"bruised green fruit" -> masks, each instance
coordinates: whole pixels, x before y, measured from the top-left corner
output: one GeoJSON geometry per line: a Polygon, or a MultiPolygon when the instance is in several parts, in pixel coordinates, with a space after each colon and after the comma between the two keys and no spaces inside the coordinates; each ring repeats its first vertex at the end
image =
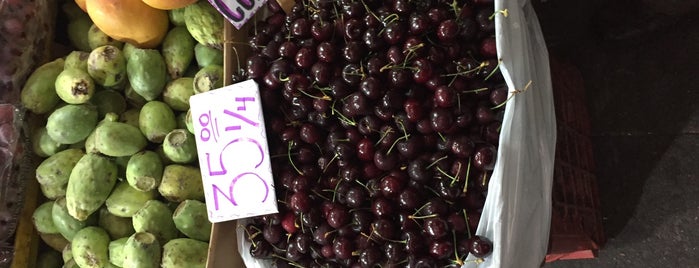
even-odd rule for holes
{"type": "Polygon", "coordinates": [[[197,152],[196,143],[194,135],[183,129],[176,129],[167,134],[163,144],[163,151],[166,157],[174,163],[183,164],[191,163],[197,160],[197,152]]]}
{"type": "Polygon", "coordinates": [[[131,218],[127,217],[120,217],[110,213],[106,207],[102,207],[99,212],[98,226],[104,229],[109,235],[112,240],[128,237],[134,233],[135,233],[132,222],[131,218]]]}
{"type": "Polygon", "coordinates": [[[100,268],[107,267],[109,261],[108,252],[108,248],[110,241],[108,234],[104,229],[94,226],[89,226],[77,232],[71,244],[73,255],[73,260],[82,268],[100,268]]]}
{"type": "Polygon", "coordinates": [[[128,183],[134,188],[141,191],[150,191],[156,189],[159,185],[162,179],[163,171],[164,167],[161,158],[157,153],[148,150],[144,150],[133,155],[129,160],[126,167],[126,178],[128,183]]]}
{"type": "Polygon", "coordinates": [[[51,248],[55,250],[59,250],[66,246],[69,242],[69,241],[60,234],[51,234],[39,233],[39,236],[43,242],[51,248]]]}
{"type": "Polygon", "coordinates": [[[60,234],[54,223],[52,217],[52,209],[54,205],[54,201],[49,201],[44,203],[37,207],[32,216],[33,223],[38,233],[53,234],[60,234]]]}
{"type": "Polygon", "coordinates": [[[91,51],[87,36],[90,28],[93,23],[88,16],[80,16],[68,22],[67,29],[68,37],[70,41],[74,48],[81,51],[91,51]]]}
{"type": "Polygon", "coordinates": [[[135,107],[141,107],[148,102],[145,98],[137,93],[130,84],[126,83],[128,84],[125,89],[124,91],[124,95],[128,104],[135,107]]]}
{"type": "Polygon", "coordinates": [[[72,249],[70,243],[68,243],[62,250],[62,258],[64,263],[69,261],[73,259],[72,253],[72,249]]]}
{"type": "Polygon", "coordinates": [[[208,219],[208,214],[206,204],[197,200],[185,200],[178,205],[173,214],[173,220],[178,230],[188,237],[194,239],[207,242],[209,241],[212,226],[210,221],[208,219]]]}
{"type": "Polygon", "coordinates": [[[70,68],[85,70],[83,71],[87,71],[87,61],[89,57],[90,53],[89,52],[81,51],[72,51],[71,53],[66,56],[64,66],[65,69],[72,69],[70,68]]]}
{"type": "Polygon", "coordinates": [[[178,268],[182,267],[195,268],[203,268],[206,266],[208,250],[208,243],[202,242],[197,240],[186,238],[179,238],[171,240],[163,246],[162,260],[161,265],[162,268],[178,268]]]}
{"type": "Polygon", "coordinates": [[[131,54],[127,61],[127,66],[126,68],[129,82],[134,91],[140,95],[146,100],[151,101],[159,97],[162,92],[167,81],[167,68],[164,59],[158,50],[150,49],[136,49],[138,48],[132,50],[131,54]]]}
{"type": "Polygon", "coordinates": [[[95,129],[95,148],[101,153],[106,155],[115,157],[128,156],[132,155],[141,150],[147,145],[147,141],[139,129],[129,124],[118,122],[104,122],[95,129]]]}
{"type": "Polygon", "coordinates": [[[49,193],[44,192],[47,198],[52,199],[65,196],[67,186],[71,172],[77,163],[84,155],[83,151],[79,149],[67,149],[56,154],[42,161],[36,170],[36,178],[39,184],[48,188],[54,192],[49,193]]]}
{"type": "Polygon", "coordinates": [[[106,122],[115,122],[118,120],[118,116],[116,114],[112,113],[107,113],[102,120],[98,123],[96,128],[95,129],[85,140],[85,152],[90,153],[99,153],[96,146],[96,129],[102,125],[106,122]]]}
{"type": "Polygon", "coordinates": [[[173,28],[168,32],[163,41],[161,51],[169,74],[171,79],[175,79],[182,76],[194,58],[194,48],[196,41],[191,36],[185,27],[180,26],[173,28]]]}
{"type": "Polygon", "coordinates": [[[163,93],[163,101],[170,106],[173,110],[178,111],[187,111],[189,108],[189,98],[194,95],[193,84],[194,79],[190,77],[182,77],[174,80],[168,83],[163,93]]]}
{"type": "Polygon", "coordinates": [[[56,93],[60,99],[69,104],[80,104],[88,102],[95,92],[95,83],[92,77],[84,70],[74,68],[69,69],[64,69],[57,77],[55,81],[55,87],[56,93]]]}
{"type": "Polygon", "coordinates": [[[116,164],[107,157],[92,153],[88,153],[80,159],[72,171],[69,180],[66,193],[66,204],[70,215],[79,220],[84,220],[100,208],[107,198],[116,184],[117,174],[117,169],[116,164]]]}
{"type": "Polygon", "coordinates": [[[41,127],[32,133],[31,143],[33,151],[35,154],[41,157],[48,157],[53,155],[65,149],[67,145],[57,142],[50,137],[45,127],[41,127]]]}
{"type": "Polygon", "coordinates": [[[146,232],[137,232],[129,237],[123,247],[123,254],[124,256],[123,267],[140,268],[158,268],[161,260],[161,246],[156,238],[153,234],[146,232]]]}
{"type": "Polygon", "coordinates": [[[193,84],[194,92],[195,94],[207,92],[215,89],[223,87],[223,70],[222,66],[218,65],[210,65],[200,69],[194,77],[193,84]]]}
{"type": "Polygon", "coordinates": [[[125,259],[123,248],[124,250],[124,245],[125,245],[129,238],[129,236],[121,238],[111,241],[108,246],[109,259],[111,263],[119,267],[123,267],[124,257],[125,259]]]}
{"type": "Polygon", "coordinates": [[[124,45],[124,42],[116,40],[112,38],[103,32],[94,24],[90,28],[87,34],[88,42],[91,49],[95,49],[102,46],[109,45],[114,46],[121,49],[124,45]]]}
{"type": "Polygon", "coordinates": [[[104,86],[106,88],[123,88],[126,84],[127,75],[126,74],[126,61],[120,49],[112,45],[105,45],[96,48],[89,54],[87,71],[97,84],[104,86]]]}
{"type": "Polygon", "coordinates": [[[96,224],[97,216],[90,216],[87,220],[83,221],[78,220],[72,217],[68,212],[65,198],[60,198],[55,201],[52,210],[52,219],[56,228],[63,237],[68,240],[72,240],[77,232],[85,227],[96,224]]]}
{"type": "Polygon", "coordinates": [[[183,7],[184,8],[180,8],[169,10],[168,9],[168,14],[170,22],[174,25],[177,26],[185,26],[185,17],[184,19],[185,8],[183,7]]]}
{"type": "Polygon", "coordinates": [[[186,7],[184,14],[186,28],[196,41],[204,45],[217,49],[222,50],[223,46],[223,35],[224,17],[207,1],[199,1],[186,7]]]}
{"type": "Polygon", "coordinates": [[[122,94],[114,90],[102,90],[95,92],[91,100],[91,102],[97,107],[100,118],[101,117],[108,113],[114,113],[118,115],[123,113],[126,109],[126,101],[122,94]]]}
{"type": "Polygon", "coordinates": [[[127,182],[123,181],[119,182],[111,194],[106,200],[105,204],[109,212],[120,217],[131,217],[149,201],[155,199],[156,195],[155,191],[140,191],[132,187],[127,182]]]}
{"type": "Polygon", "coordinates": [[[40,253],[37,259],[36,268],[59,268],[61,267],[63,263],[61,254],[57,251],[53,250],[47,250],[40,253]]]}
{"type": "Polygon", "coordinates": [[[178,231],[172,219],[172,210],[167,205],[160,201],[156,200],[148,200],[142,208],[137,211],[132,217],[134,228],[137,232],[147,232],[153,234],[158,240],[162,244],[178,236],[178,231]]]}
{"type": "Polygon", "coordinates": [[[98,117],[97,108],[90,104],[81,104],[77,105],[69,104],[55,110],[48,118],[46,128],[49,136],[55,141],[64,144],[71,144],[76,143],[86,138],[94,129],[97,123],[98,117]]]}
{"type": "Polygon", "coordinates": [[[163,174],[163,178],[158,190],[163,197],[172,202],[181,202],[188,199],[204,201],[204,193],[200,170],[196,167],[176,164],[172,164],[165,167],[163,174]]]}
{"type": "Polygon", "coordinates": [[[37,68],[27,79],[22,89],[20,97],[21,102],[24,107],[33,113],[38,114],[42,114],[50,112],[60,101],[55,89],[55,82],[57,77],[64,70],[64,60],[60,58],[45,64],[37,68]]]}
{"type": "Polygon", "coordinates": [[[135,127],[139,127],[140,108],[132,108],[128,110],[119,115],[119,122],[125,123],[131,125],[135,127]]]}
{"type": "Polygon", "coordinates": [[[176,122],[174,112],[166,103],[159,101],[150,101],[141,108],[139,119],[139,127],[144,136],[150,141],[156,143],[162,143],[166,135],[176,127],[176,122]]]}
{"type": "Polygon", "coordinates": [[[217,49],[206,46],[199,43],[194,47],[195,58],[197,65],[201,68],[211,65],[216,65],[223,66],[223,54],[222,50],[217,49]]]}

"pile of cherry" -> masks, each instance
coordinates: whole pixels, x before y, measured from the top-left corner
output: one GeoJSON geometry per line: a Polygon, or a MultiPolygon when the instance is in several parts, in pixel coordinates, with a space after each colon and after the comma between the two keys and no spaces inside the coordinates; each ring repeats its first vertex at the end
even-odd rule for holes
{"type": "Polygon", "coordinates": [[[267,5],[272,14],[263,21],[256,22],[248,38],[253,51],[242,72],[260,85],[280,213],[253,218],[245,228],[252,257],[272,259],[280,267],[460,267],[469,252],[479,258],[486,258],[492,250],[492,242],[475,234],[495,160],[503,108],[508,95],[497,61],[494,33],[494,16],[507,16],[506,11],[495,11],[491,0],[305,0],[297,3],[287,15],[274,0],[267,5]]]}

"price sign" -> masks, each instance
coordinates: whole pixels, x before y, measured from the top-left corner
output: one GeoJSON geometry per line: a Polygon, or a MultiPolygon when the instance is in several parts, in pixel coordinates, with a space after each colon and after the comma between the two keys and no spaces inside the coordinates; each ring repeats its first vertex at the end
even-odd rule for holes
{"type": "Polygon", "coordinates": [[[249,19],[253,17],[256,11],[265,4],[267,0],[208,0],[232,25],[238,29],[240,29],[249,19]]]}
{"type": "Polygon", "coordinates": [[[242,82],[190,97],[190,107],[195,134],[200,166],[210,222],[219,222],[279,212],[278,211],[272,176],[269,152],[258,86],[252,79],[242,82]]]}

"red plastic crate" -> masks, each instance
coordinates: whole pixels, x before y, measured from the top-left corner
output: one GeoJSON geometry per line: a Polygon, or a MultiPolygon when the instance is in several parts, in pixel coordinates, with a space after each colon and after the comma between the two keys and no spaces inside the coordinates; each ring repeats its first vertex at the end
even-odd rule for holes
{"type": "Polygon", "coordinates": [[[591,127],[586,105],[584,83],[581,75],[577,69],[570,64],[559,61],[554,56],[550,56],[550,65],[555,107],[557,119],[557,139],[552,198],[552,220],[548,254],[546,258],[546,262],[569,259],[575,259],[594,258],[598,250],[606,241],[603,229],[596,177],[594,173],[595,167],[590,136],[591,127]]]}

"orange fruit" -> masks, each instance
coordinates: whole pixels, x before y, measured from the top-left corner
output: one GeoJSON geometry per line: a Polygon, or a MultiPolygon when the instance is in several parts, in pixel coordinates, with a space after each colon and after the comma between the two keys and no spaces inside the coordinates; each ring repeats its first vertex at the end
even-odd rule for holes
{"type": "Polygon", "coordinates": [[[88,14],[96,26],[106,34],[114,39],[130,43],[140,48],[154,48],[159,46],[167,33],[169,25],[169,20],[167,11],[154,8],[146,4],[141,0],[87,0],[86,5],[88,14]]]}
{"type": "Polygon", "coordinates": [[[84,11],[87,12],[86,7],[86,0],[75,0],[76,4],[84,11]]]}
{"type": "Polygon", "coordinates": [[[199,0],[141,0],[145,3],[150,6],[158,9],[167,10],[182,8],[193,3],[197,2],[199,0]]]}

